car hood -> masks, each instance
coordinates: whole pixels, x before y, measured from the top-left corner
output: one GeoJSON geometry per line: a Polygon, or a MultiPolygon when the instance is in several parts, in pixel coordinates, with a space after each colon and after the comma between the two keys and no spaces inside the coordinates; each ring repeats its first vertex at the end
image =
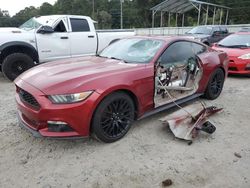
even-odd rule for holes
{"type": "Polygon", "coordinates": [[[0,28],[0,33],[21,33],[25,31],[23,30],[18,28],[12,27],[4,27],[0,28]]]}
{"type": "MultiPolygon", "coordinates": [[[[64,94],[73,92],[77,92],[79,88],[80,89],[87,83],[97,79],[105,79],[105,76],[109,76],[113,74],[119,74],[124,73],[129,70],[134,69],[137,67],[146,66],[139,64],[127,64],[122,61],[105,58],[90,56],[91,57],[74,58],[52,62],[43,64],[33,68],[27,71],[18,77],[18,79],[21,79],[26,82],[35,87],[47,95],[56,94],[64,94]],[[67,85],[67,89],[65,91],[65,85],[67,85]]],[[[98,88],[88,88],[90,90],[94,90],[98,88]]]]}
{"type": "Polygon", "coordinates": [[[219,47],[212,47],[214,50],[226,52],[227,53],[229,57],[238,57],[248,53],[250,53],[250,48],[244,48],[246,49],[242,48],[244,49],[236,48],[225,48],[221,47],[217,46],[219,47]]]}

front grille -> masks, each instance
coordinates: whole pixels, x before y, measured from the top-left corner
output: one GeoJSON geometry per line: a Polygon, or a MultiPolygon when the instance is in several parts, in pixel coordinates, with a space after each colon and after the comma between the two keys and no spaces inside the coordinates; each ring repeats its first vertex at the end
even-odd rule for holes
{"type": "Polygon", "coordinates": [[[40,106],[36,99],[29,93],[24,90],[20,89],[19,91],[19,95],[22,101],[26,103],[36,109],[39,109],[40,107],[40,106]]]}
{"type": "Polygon", "coordinates": [[[245,70],[248,70],[246,71],[250,70],[250,67],[246,67],[245,70]]]}
{"type": "Polygon", "coordinates": [[[233,71],[237,71],[239,70],[235,67],[229,67],[229,70],[233,71]]]}

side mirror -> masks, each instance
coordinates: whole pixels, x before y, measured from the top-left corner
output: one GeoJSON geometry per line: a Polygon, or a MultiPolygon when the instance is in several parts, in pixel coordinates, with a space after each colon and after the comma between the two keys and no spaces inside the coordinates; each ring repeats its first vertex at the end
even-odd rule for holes
{"type": "Polygon", "coordinates": [[[214,43],[213,42],[212,47],[218,47],[218,43],[214,43]]]}
{"type": "Polygon", "coordinates": [[[54,32],[54,29],[52,27],[48,26],[42,26],[37,32],[37,33],[44,34],[50,34],[54,32]]]}

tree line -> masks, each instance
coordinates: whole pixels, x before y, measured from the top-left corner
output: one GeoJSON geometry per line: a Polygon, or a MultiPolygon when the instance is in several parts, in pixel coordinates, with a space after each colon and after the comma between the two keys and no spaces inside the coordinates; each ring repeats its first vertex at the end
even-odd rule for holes
{"type": "MultiPolygon", "coordinates": [[[[54,5],[48,3],[44,3],[39,7],[30,6],[23,9],[11,17],[8,12],[8,10],[0,10],[0,27],[17,27],[32,17],[37,16],[56,14],[62,14],[83,15],[91,17],[98,22],[97,27],[100,29],[113,29],[120,28],[120,0],[57,0],[54,5]]],[[[152,13],[149,9],[160,3],[164,0],[124,0],[123,7],[123,20],[124,28],[144,28],[151,27],[152,17],[152,13]]],[[[246,24],[250,23],[250,0],[207,0],[207,2],[219,4],[231,7],[229,15],[229,24],[246,24]]],[[[193,26],[197,24],[197,12],[194,8],[186,14],[185,21],[185,25],[189,26],[193,26]]],[[[176,17],[172,16],[170,20],[170,26],[176,26],[176,17]]],[[[160,14],[156,14],[156,21],[155,26],[160,26],[160,14]]],[[[215,23],[218,23],[220,18],[220,13],[218,9],[216,12],[215,23]]],[[[204,24],[206,14],[204,10],[201,15],[201,24],[204,24]]],[[[168,14],[164,14],[164,26],[168,26],[167,19],[168,21],[168,14]]],[[[213,13],[210,9],[208,24],[212,24],[212,17],[213,13]]],[[[226,12],[224,10],[223,15],[223,22],[224,22],[226,12]]],[[[181,24],[181,20],[177,23],[181,24]]],[[[181,19],[181,15],[180,17],[177,19],[181,19]]]]}

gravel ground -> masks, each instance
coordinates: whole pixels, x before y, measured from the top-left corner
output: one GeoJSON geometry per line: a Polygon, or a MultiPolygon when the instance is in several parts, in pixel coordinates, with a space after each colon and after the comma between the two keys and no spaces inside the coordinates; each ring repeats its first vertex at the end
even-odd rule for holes
{"type": "Polygon", "coordinates": [[[228,187],[250,188],[250,182],[250,102],[250,78],[238,77],[231,77],[226,81],[224,90],[220,98],[214,101],[204,101],[208,105],[212,104],[224,108],[224,112],[211,118],[217,127],[217,131],[212,135],[201,134],[190,147],[186,142],[174,138],[172,134],[166,126],[162,125],[159,119],[169,114],[164,112],[142,120],[135,123],[133,127],[126,137],[116,143],[104,144],[92,139],[74,141],[64,140],[35,139],[27,132],[19,127],[17,123],[14,97],[15,89],[13,84],[5,80],[0,73],[0,187],[32,187],[43,188],[58,187],[62,188],[79,187],[91,187],[95,188],[110,187],[137,187],[147,188],[162,187],[161,182],[166,179],[171,179],[173,183],[172,187],[202,187],[221,188],[228,187]]]}

